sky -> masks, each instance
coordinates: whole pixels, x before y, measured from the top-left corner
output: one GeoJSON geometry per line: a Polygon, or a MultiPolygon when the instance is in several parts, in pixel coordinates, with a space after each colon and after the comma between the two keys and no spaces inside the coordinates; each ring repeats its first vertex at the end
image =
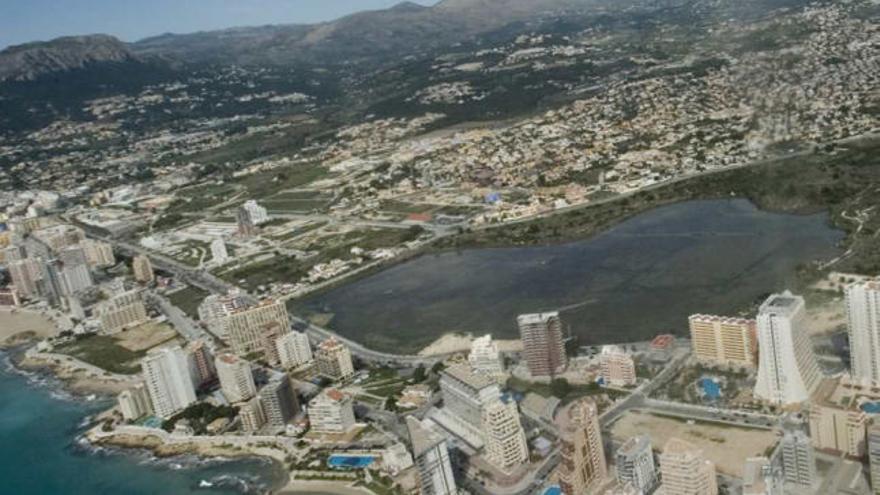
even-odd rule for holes
{"type": "MultiPolygon", "coordinates": [[[[112,34],[125,41],[132,41],[168,32],[184,33],[238,26],[293,23],[311,23],[330,20],[358,11],[391,7],[402,0],[0,0],[0,48],[31,41],[46,40],[61,36],[98,33],[112,34]]],[[[412,0],[429,6],[437,0],[412,0]]]]}

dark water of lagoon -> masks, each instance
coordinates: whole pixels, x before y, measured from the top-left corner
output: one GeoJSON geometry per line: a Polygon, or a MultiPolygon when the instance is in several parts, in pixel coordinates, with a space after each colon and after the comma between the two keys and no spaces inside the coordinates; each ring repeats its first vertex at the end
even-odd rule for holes
{"type": "Polygon", "coordinates": [[[645,340],[660,332],[687,333],[687,316],[696,312],[726,314],[740,310],[763,294],[786,287],[798,264],[836,256],[843,233],[829,226],[827,214],[803,216],[763,212],[744,199],[685,202],[648,211],[590,239],[552,246],[513,248],[474,249],[423,256],[299,303],[308,311],[334,314],[330,327],[343,335],[382,351],[407,352],[418,350],[448,332],[492,333],[496,338],[517,338],[516,314],[563,308],[563,318],[581,345],[645,340]]]}

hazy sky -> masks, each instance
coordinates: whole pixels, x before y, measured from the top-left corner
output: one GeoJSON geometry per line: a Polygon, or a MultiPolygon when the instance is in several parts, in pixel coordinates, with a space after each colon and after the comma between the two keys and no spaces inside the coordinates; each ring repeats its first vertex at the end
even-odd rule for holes
{"type": "MultiPolygon", "coordinates": [[[[99,33],[112,34],[128,42],[167,32],[182,33],[239,26],[285,23],[309,23],[333,19],[356,11],[391,7],[402,0],[0,0],[0,47],[38,40],[45,40],[65,35],[99,33]]],[[[432,5],[437,0],[413,0],[417,3],[432,5]]]]}

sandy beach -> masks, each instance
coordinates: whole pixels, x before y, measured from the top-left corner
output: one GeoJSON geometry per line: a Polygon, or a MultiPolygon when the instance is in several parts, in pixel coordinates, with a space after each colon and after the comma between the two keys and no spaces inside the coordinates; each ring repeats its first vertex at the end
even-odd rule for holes
{"type": "MultiPolygon", "coordinates": [[[[444,335],[420,351],[417,355],[424,356],[437,356],[460,352],[469,352],[474,338],[472,334],[450,333],[444,335]]],[[[522,342],[518,339],[513,340],[494,340],[501,352],[518,352],[522,351],[522,342]]]]}
{"type": "Polygon", "coordinates": [[[20,309],[13,310],[5,309],[0,309],[0,344],[8,345],[18,343],[22,341],[37,338],[44,338],[55,334],[55,327],[52,321],[38,312],[20,309]]]}

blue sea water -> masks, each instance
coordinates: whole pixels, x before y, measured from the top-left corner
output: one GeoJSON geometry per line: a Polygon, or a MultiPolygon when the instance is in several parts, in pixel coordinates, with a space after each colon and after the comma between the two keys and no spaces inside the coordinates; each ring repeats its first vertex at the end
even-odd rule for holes
{"type": "Polygon", "coordinates": [[[86,402],[65,394],[54,379],[40,374],[24,374],[12,368],[8,354],[0,352],[0,481],[0,493],[22,495],[92,495],[115,494],[136,495],[177,494],[232,495],[246,493],[265,493],[279,478],[276,467],[270,462],[258,459],[240,460],[205,460],[190,456],[158,459],[145,452],[94,448],[78,439],[87,424],[87,417],[107,406],[107,402],[86,402]]]}

